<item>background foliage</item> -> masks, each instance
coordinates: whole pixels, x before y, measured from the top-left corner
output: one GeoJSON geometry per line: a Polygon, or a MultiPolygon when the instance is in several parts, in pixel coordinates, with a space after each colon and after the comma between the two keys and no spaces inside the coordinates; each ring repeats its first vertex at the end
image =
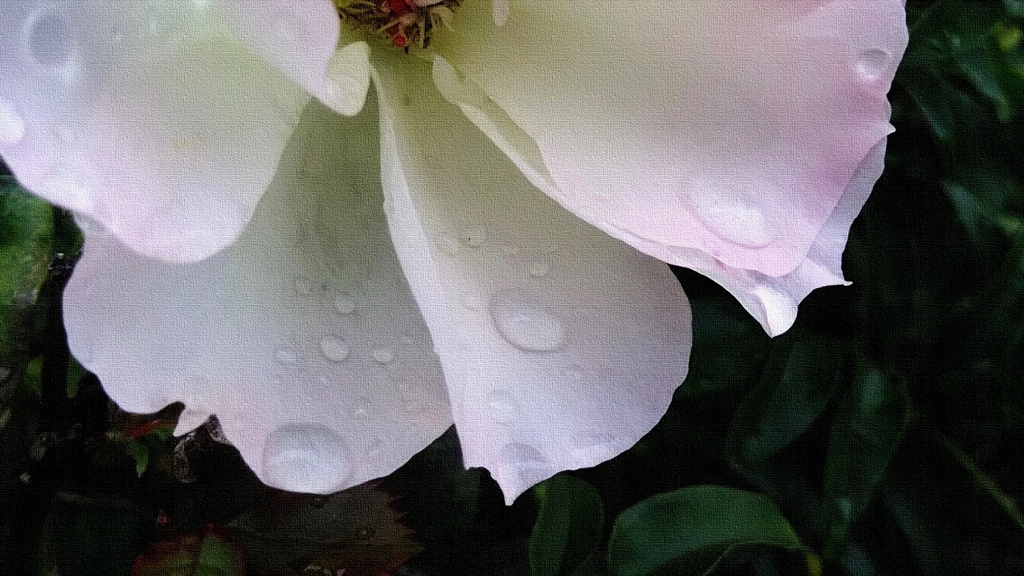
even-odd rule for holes
{"type": "Polygon", "coordinates": [[[1024,18],[1022,0],[909,0],[912,40],[891,94],[896,132],[890,139],[885,173],[852,232],[844,263],[853,287],[820,289],[804,302],[795,328],[773,340],[716,284],[686,270],[676,270],[694,306],[695,343],[690,374],[661,424],[629,452],[597,468],[561,474],[504,507],[498,489],[484,470],[463,470],[452,430],[391,477],[328,497],[307,497],[260,486],[212,422],[185,438],[172,438],[176,407],[145,417],[123,414],[109,403],[97,381],[69,357],[60,320],[60,296],[81,240],[69,216],[31,197],[6,176],[0,178],[0,574],[141,576],[271,574],[529,574],[533,576],[695,574],[798,574],[899,575],[1024,574],[1024,519],[1017,504],[1024,496],[1024,18]]]}

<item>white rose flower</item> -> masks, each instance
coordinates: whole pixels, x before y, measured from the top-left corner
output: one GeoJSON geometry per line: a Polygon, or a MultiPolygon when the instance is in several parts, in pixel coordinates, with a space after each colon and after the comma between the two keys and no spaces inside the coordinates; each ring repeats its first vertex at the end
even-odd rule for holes
{"type": "Polygon", "coordinates": [[[597,465],[630,447],[660,419],[686,372],[691,336],[688,303],[666,262],[695,269],[727,287],[773,336],[792,325],[799,301],[817,286],[843,283],[840,260],[849,227],[881,171],[889,112],[886,93],[908,38],[899,0],[341,0],[0,0],[0,152],[22,184],[40,196],[75,211],[86,231],[85,250],[64,297],[70,349],[124,409],[142,413],[184,401],[179,433],[217,414],[228,438],[263,481],[283,489],[326,494],[390,473],[455,422],[467,466],[488,467],[509,500],[561,470],[597,465]]]}

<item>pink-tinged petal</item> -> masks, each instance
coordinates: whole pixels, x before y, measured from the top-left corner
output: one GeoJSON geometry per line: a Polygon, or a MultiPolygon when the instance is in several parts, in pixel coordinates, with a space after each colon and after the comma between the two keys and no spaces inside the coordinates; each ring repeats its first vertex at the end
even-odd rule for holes
{"type": "Polygon", "coordinates": [[[299,86],[249,52],[228,29],[220,13],[204,2],[92,0],[1,0],[0,13],[0,78],[0,153],[23,185],[46,199],[92,218],[140,254],[177,263],[204,259],[233,242],[247,222],[267,185],[308,96],[299,86]]]}
{"type": "Polygon", "coordinates": [[[390,473],[452,425],[439,362],[388,237],[380,187],[377,113],[371,109],[352,119],[337,116],[319,104],[310,104],[282,159],[275,179],[238,243],[203,262],[174,266],[138,256],[101,231],[87,230],[85,251],[65,294],[65,321],[73,354],[100,378],[111,397],[126,410],[149,413],[177,400],[187,405],[179,432],[216,413],[226,434],[263,482],[292,491],[328,493],[390,473]]]}
{"type": "Polygon", "coordinates": [[[660,420],[686,373],[691,337],[689,304],[669,267],[610,237],[572,215],[530,184],[498,148],[433,89],[428,63],[388,53],[375,55],[375,81],[382,96],[382,169],[389,226],[398,256],[432,334],[441,360],[466,465],[487,467],[501,486],[508,503],[531,486],[560,471],[596,465],[628,449],[660,420]]]}
{"type": "Polygon", "coordinates": [[[885,138],[872,149],[859,167],[839,203],[813,243],[806,258],[794,271],[779,277],[772,277],[761,273],[728,267],[706,255],[695,251],[690,261],[691,268],[713,279],[730,291],[751,315],[759,321],[769,335],[776,336],[788,330],[795,320],[799,303],[814,289],[825,286],[846,284],[842,270],[842,257],[851,225],[863,207],[883,169],[886,143],[885,138]]]}
{"type": "Polygon", "coordinates": [[[350,37],[351,33],[340,28],[340,22],[336,8],[331,0],[218,0],[218,5],[244,44],[334,110],[350,116],[358,113],[364,103],[370,82],[367,44],[350,37]]]}
{"type": "Polygon", "coordinates": [[[607,0],[560,2],[521,0],[511,3],[503,26],[496,25],[489,2],[466,2],[457,13],[453,33],[437,36],[435,50],[464,77],[461,90],[447,90],[446,98],[485,114],[484,100],[534,141],[537,150],[514,148],[500,117],[470,116],[518,165],[543,163],[554,186],[530,179],[583,219],[658,258],[678,265],[692,266],[692,254],[700,251],[728,266],[779,277],[799,267],[868,151],[891,131],[886,93],[908,38],[901,0],[697,0],[682,2],[607,0]]]}

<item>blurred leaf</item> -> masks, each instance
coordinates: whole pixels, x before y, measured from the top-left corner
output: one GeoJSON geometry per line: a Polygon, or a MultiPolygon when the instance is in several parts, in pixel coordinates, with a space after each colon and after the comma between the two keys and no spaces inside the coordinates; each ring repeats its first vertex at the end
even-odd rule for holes
{"type": "Polygon", "coordinates": [[[372,576],[393,570],[421,550],[410,529],[399,522],[400,514],[391,506],[394,497],[371,484],[365,484],[327,496],[313,496],[276,492],[266,505],[253,509],[229,524],[245,553],[249,566],[259,571],[282,572],[289,568],[301,569],[309,565],[321,567],[334,573],[343,569],[346,576],[372,576]]]}
{"type": "Polygon", "coordinates": [[[136,559],[131,572],[131,576],[243,576],[245,572],[244,562],[237,547],[211,531],[205,531],[200,534],[183,535],[167,541],[155,543],[143,554],[136,559]]]}
{"type": "Polygon", "coordinates": [[[844,373],[846,352],[840,343],[812,336],[774,347],[761,379],[747,396],[737,412],[729,433],[728,445],[731,457],[748,462],[763,462],[802,434],[819,416],[839,389],[844,373]]]}
{"type": "Polygon", "coordinates": [[[826,557],[833,557],[835,549],[829,548],[844,541],[851,525],[864,510],[871,499],[875,487],[884,473],[909,421],[910,400],[902,377],[889,377],[863,361],[858,367],[854,384],[842,398],[829,437],[829,449],[827,458],[824,496],[829,525],[829,534],[826,546],[826,557]]]}
{"type": "Polygon", "coordinates": [[[691,271],[676,269],[675,273],[682,281],[693,310],[693,344],[688,375],[680,391],[685,394],[692,395],[741,386],[757,378],[770,341],[759,324],[721,287],[691,271]]]}
{"type": "Polygon", "coordinates": [[[31,341],[26,332],[31,317],[30,312],[38,297],[41,286],[46,279],[51,258],[54,229],[51,206],[22,190],[9,176],[0,176],[0,363],[10,363],[12,358],[25,353],[26,341],[31,341]]]}
{"type": "Polygon", "coordinates": [[[686,488],[648,498],[624,512],[616,519],[609,545],[609,569],[617,576],[641,576],[652,574],[696,575],[706,573],[731,550],[741,545],[766,545],[790,548],[802,548],[801,542],[786,519],[771,500],[761,495],[721,486],[705,485],[686,488]]]}
{"type": "Polygon", "coordinates": [[[540,503],[540,510],[530,538],[529,555],[532,576],[555,576],[572,574],[597,548],[603,531],[603,500],[590,484],[565,474],[560,474],[538,486],[534,491],[540,503]]]}

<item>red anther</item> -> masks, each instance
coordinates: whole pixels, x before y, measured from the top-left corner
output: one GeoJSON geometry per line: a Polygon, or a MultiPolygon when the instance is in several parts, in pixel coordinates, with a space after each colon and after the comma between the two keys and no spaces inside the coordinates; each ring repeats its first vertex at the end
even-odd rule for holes
{"type": "Polygon", "coordinates": [[[407,38],[404,33],[400,33],[392,37],[392,40],[395,47],[400,48],[405,48],[408,42],[407,38]]]}
{"type": "Polygon", "coordinates": [[[386,0],[387,3],[392,13],[398,16],[403,15],[413,10],[413,5],[411,4],[411,0],[386,0]]]}

